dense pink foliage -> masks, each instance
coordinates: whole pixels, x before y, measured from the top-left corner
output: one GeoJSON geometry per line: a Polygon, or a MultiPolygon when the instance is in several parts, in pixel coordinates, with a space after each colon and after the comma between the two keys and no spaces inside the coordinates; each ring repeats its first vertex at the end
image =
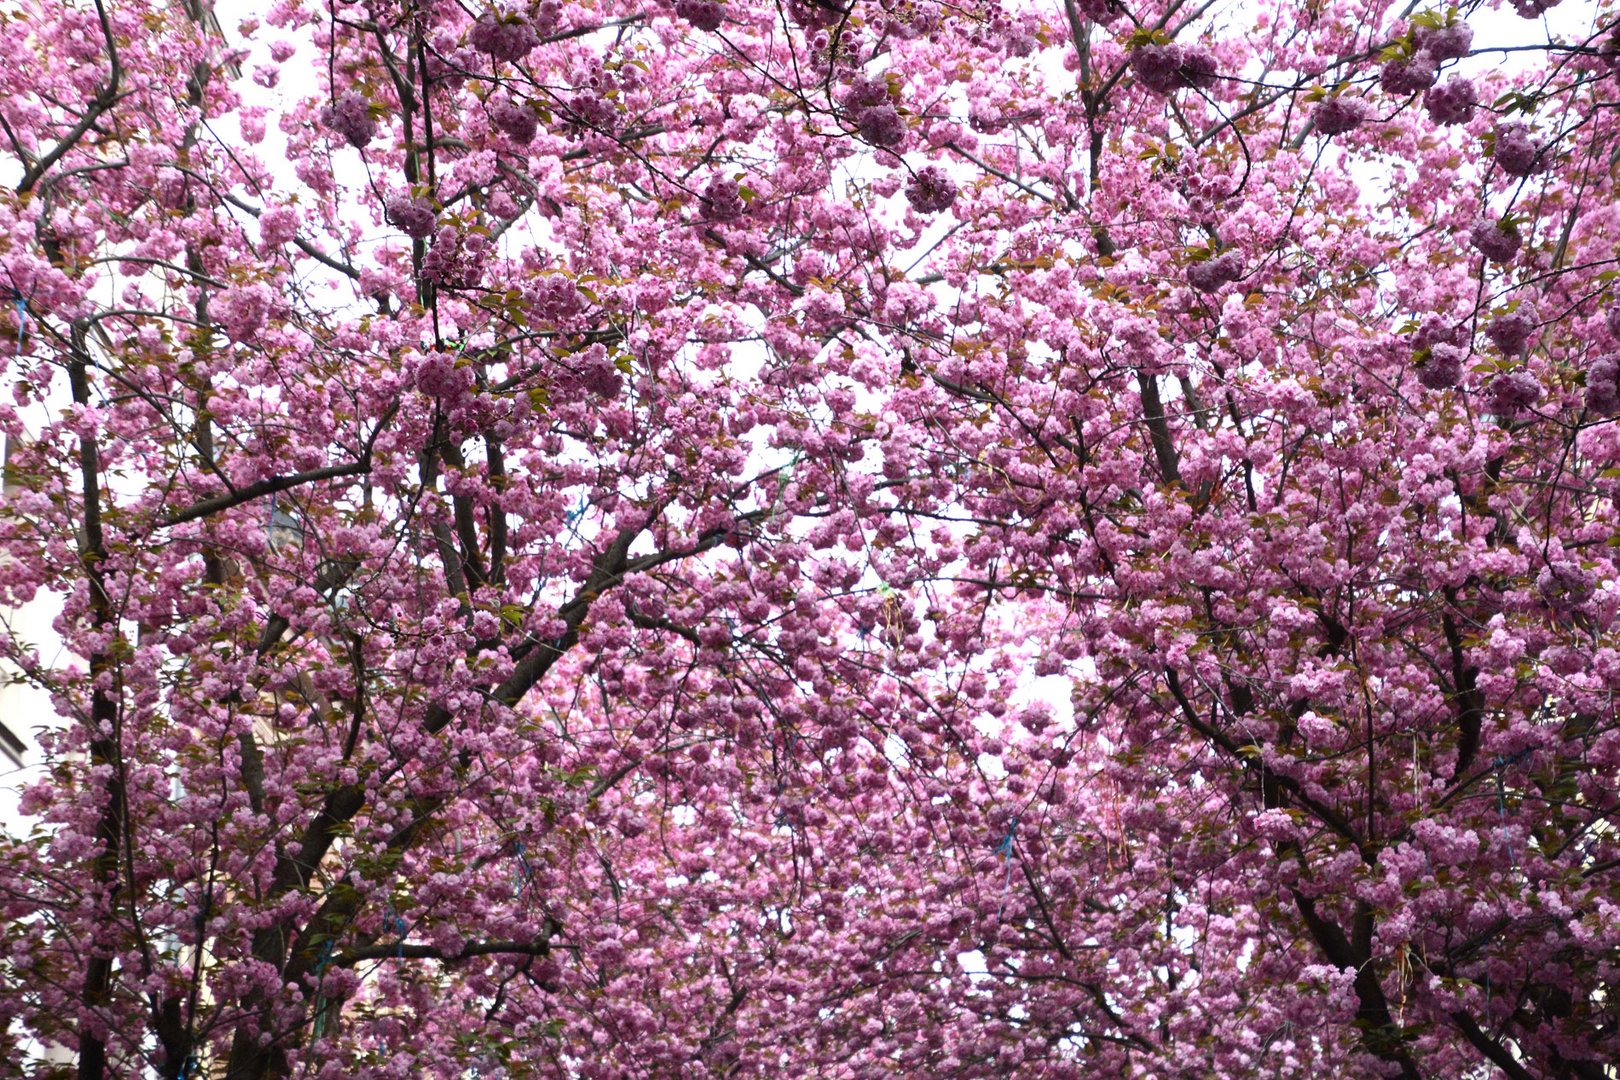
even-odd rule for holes
{"type": "Polygon", "coordinates": [[[1609,3],[1575,40],[1549,41],[1531,0],[1511,42],[1479,26],[1480,5],[1410,15],[1382,0],[1196,6],[1141,0],[527,2],[276,0],[257,22],[211,30],[204,0],[16,0],[0,40],[0,256],[8,484],[0,510],[0,610],[54,592],[65,655],[0,628],[0,656],[51,695],[60,720],[25,804],[39,826],[0,847],[0,1061],[58,1046],[84,1077],[468,1076],[1353,1077],[1597,1077],[1618,1057],[1620,680],[1617,90],[1609,3]],[[1474,62],[1508,44],[1519,67],[1474,62]]]}

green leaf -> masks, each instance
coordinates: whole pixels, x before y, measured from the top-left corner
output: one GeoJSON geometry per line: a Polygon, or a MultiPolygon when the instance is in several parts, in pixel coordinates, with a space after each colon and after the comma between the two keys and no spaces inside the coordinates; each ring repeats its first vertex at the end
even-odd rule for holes
{"type": "MultiPolygon", "coordinates": [[[[1526,94],[1517,90],[1510,90],[1499,97],[1494,104],[1493,108],[1497,111],[1516,111],[1527,114],[1535,111],[1540,103],[1540,96],[1536,94],[1526,94]]],[[[1493,135],[1487,133],[1486,137],[1488,144],[1494,142],[1493,135]]]]}

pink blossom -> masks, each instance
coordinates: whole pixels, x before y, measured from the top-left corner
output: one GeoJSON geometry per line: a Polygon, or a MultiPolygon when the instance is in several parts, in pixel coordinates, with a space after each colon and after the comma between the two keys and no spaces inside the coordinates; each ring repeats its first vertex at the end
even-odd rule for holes
{"type": "Polygon", "coordinates": [[[503,15],[490,10],[478,17],[466,36],[469,45],[499,62],[515,63],[525,57],[541,43],[532,21],[521,15],[503,15]]]}
{"type": "Polygon", "coordinates": [[[718,30],[724,21],[724,9],[722,4],[713,0],[677,0],[675,10],[678,16],[684,19],[700,30],[711,32],[718,30]]]}
{"type": "Polygon", "coordinates": [[[1485,326],[1485,335],[1503,352],[1510,355],[1522,352],[1533,338],[1538,326],[1540,316],[1533,302],[1524,300],[1510,313],[1498,316],[1485,326]]]}
{"type": "Polygon", "coordinates": [[[1517,253],[1522,242],[1521,236],[1517,228],[1486,217],[1480,217],[1470,226],[1469,239],[1474,248],[1488,259],[1497,262],[1510,262],[1517,253]]]}
{"type": "Polygon", "coordinates": [[[251,341],[265,327],[271,310],[273,294],[268,286],[261,283],[235,286],[222,291],[214,297],[210,305],[210,313],[230,338],[237,342],[251,341]]]}
{"type": "Polygon", "coordinates": [[[1499,167],[1510,176],[1523,177],[1539,171],[1543,166],[1542,156],[1544,151],[1531,137],[1527,126],[1521,123],[1497,124],[1494,133],[1493,157],[1499,167]]]}
{"type": "Polygon", "coordinates": [[[386,220],[407,235],[416,238],[424,238],[432,233],[437,217],[429,200],[423,197],[412,198],[405,195],[396,195],[387,201],[385,213],[386,220]]]}
{"type": "Polygon", "coordinates": [[[940,166],[929,165],[917,170],[905,187],[905,195],[912,208],[922,214],[940,213],[953,205],[958,194],[956,184],[940,166]]]}
{"type": "Polygon", "coordinates": [[[1447,125],[1466,123],[1472,117],[1476,102],[1476,91],[1472,82],[1460,76],[1454,76],[1445,82],[1433,87],[1426,92],[1424,99],[1425,108],[1437,124],[1447,125]]]}
{"type": "Polygon", "coordinates": [[[1315,110],[1314,119],[1318,131],[1329,136],[1346,133],[1360,127],[1366,118],[1367,106],[1359,99],[1337,95],[1325,99],[1315,110]]]}
{"type": "Polygon", "coordinates": [[[1380,86],[1391,95],[1404,96],[1423,91],[1434,85],[1437,77],[1437,61],[1435,56],[1427,51],[1420,50],[1409,58],[1388,60],[1383,66],[1380,75],[1380,86]]]}
{"type": "Polygon", "coordinates": [[[339,95],[331,105],[324,109],[321,115],[322,123],[357,148],[363,148],[375,138],[378,126],[376,119],[372,116],[369,102],[355,90],[348,90],[339,95]]]}
{"type": "Polygon", "coordinates": [[[1431,346],[1428,357],[1418,367],[1418,377],[1423,386],[1431,390],[1441,390],[1456,386],[1461,378],[1463,366],[1468,357],[1467,350],[1453,345],[1441,343],[1431,346]]]}

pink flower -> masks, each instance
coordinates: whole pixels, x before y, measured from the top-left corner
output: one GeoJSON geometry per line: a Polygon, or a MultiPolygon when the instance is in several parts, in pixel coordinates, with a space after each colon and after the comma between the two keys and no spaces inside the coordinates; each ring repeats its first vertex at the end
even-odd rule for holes
{"type": "Polygon", "coordinates": [[[1522,238],[1517,228],[1486,217],[1480,217],[1470,226],[1469,239],[1471,244],[1488,259],[1495,262],[1507,262],[1513,259],[1522,243],[1522,238]]]}
{"type": "Polygon", "coordinates": [[[1514,9],[1523,19],[1538,19],[1543,13],[1558,5],[1561,0],[1512,0],[1514,9]]]}
{"type": "Polygon", "coordinates": [[[1575,561],[1559,559],[1542,568],[1537,577],[1537,590],[1553,609],[1564,611],[1576,609],[1590,600],[1596,589],[1597,581],[1596,575],[1575,561]]]}
{"type": "Polygon", "coordinates": [[[1342,134],[1360,127],[1366,118],[1367,106],[1360,99],[1343,96],[1332,96],[1322,101],[1315,111],[1314,117],[1317,130],[1328,136],[1342,134]]]}
{"type": "Polygon", "coordinates": [[[1222,285],[1240,280],[1243,276],[1244,268],[1241,256],[1236,251],[1230,251],[1210,259],[1192,263],[1187,270],[1187,282],[1195,289],[1201,292],[1213,292],[1222,285]]]}
{"type": "Polygon", "coordinates": [[[344,92],[329,106],[321,112],[322,123],[357,148],[365,147],[375,136],[378,124],[372,116],[368,101],[356,91],[350,90],[344,92]]]}
{"type": "Polygon", "coordinates": [[[1523,351],[1538,327],[1539,314],[1533,302],[1527,300],[1521,302],[1513,312],[1496,317],[1485,328],[1485,335],[1504,353],[1512,355],[1523,351]]]}
{"type": "Polygon", "coordinates": [[[1531,175],[1545,167],[1542,158],[1544,151],[1531,137],[1527,126],[1522,123],[1505,123],[1497,125],[1494,135],[1493,158],[1501,169],[1510,176],[1522,177],[1531,175]]]}
{"type": "Polygon", "coordinates": [[[1453,345],[1460,344],[1466,335],[1463,327],[1439,316],[1431,316],[1423,319],[1412,340],[1413,348],[1419,351],[1432,348],[1436,344],[1443,343],[1453,345]]]}
{"type": "Polygon", "coordinates": [[[1434,55],[1421,50],[1409,59],[1397,59],[1386,62],[1381,70],[1380,86],[1391,95],[1404,96],[1425,90],[1435,83],[1437,76],[1437,63],[1434,55]]]}
{"type": "Polygon", "coordinates": [[[675,7],[676,14],[698,29],[707,32],[715,32],[724,22],[724,10],[722,4],[711,0],[677,0],[675,7]]]}
{"type": "Polygon", "coordinates": [[[540,44],[539,36],[529,19],[521,15],[501,15],[489,10],[479,17],[467,34],[468,44],[498,62],[518,62],[540,44]]]}
{"type": "Polygon", "coordinates": [[[892,105],[885,103],[867,109],[860,114],[858,121],[858,129],[863,138],[877,146],[891,148],[899,145],[904,140],[906,128],[898,112],[892,105]]]}
{"type": "Polygon", "coordinates": [[[1456,386],[1461,378],[1464,363],[1468,357],[1467,351],[1457,346],[1441,343],[1432,347],[1427,358],[1418,368],[1418,377],[1421,384],[1431,390],[1441,390],[1456,386]]]}
{"type": "Polygon", "coordinates": [[[905,194],[912,208],[920,214],[931,214],[946,210],[953,204],[957,196],[957,188],[955,183],[944,169],[936,165],[928,165],[918,170],[907,184],[905,194]]]}
{"type": "Polygon", "coordinates": [[[270,288],[261,282],[226,289],[215,296],[209,306],[209,313],[233,341],[242,342],[252,339],[265,327],[274,296],[270,288]]]}
{"type": "Polygon", "coordinates": [[[736,182],[722,177],[716,177],[710,181],[705,190],[701,202],[704,216],[710,220],[723,222],[735,220],[743,216],[746,211],[746,205],[740,193],[740,188],[736,182]]]}
{"type": "Polygon", "coordinates": [[[1143,86],[1156,94],[1166,95],[1183,86],[1180,73],[1183,59],[1181,47],[1175,44],[1153,45],[1139,46],[1131,52],[1132,71],[1143,86]]]}
{"type": "Polygon", "coordinates": [[[414,198],[404,195],[397,195],[389,199],[385,209],[385,219],[391,224],[412,238],[423,238],[431,234],[437,221],[437,216],[429,200],[421,197],[414,198]]]}
{"type": "Polygon", "coordinates": [[[1191,45],[1183,47],[1181,68],[1179,73],[1181,81],[1184,86],[1196,88],[1208,88],[1214,85],[1218,72],[1218,65],[1212,52],[1201,45],[1191,45]]]}
{"type": "Polygon", "coordinates": [[[1119,17],[1123,12],[1123,6],[1120,0],[1079,0],[1077,6],[1082,14],[1091,21],[1100,25],[1108,25],[1119,17]]]}
{"type": "Polygon", "coordinates": [[[1620,354],[1610,353],[1597,357],[1588,367],[1585,378],[1587,408],[1594,413],[1605,416],[1620,413],[1620,354]]]}
{"type": "Polygon", "coordinates": [[[492,124],[515,142],[521,144],[526,144],[532,141],[538,130],[538,119],[533,110],[523,105],[516,104],[503,97],[498,97],[488,104],[488,113],[492,124]]]}
{"type": "Polygon", "coordinates": [[[1414,33],[1414,39],[1418,47],[1440,61],[1465,57],[1469,54],[1474,34],[1466,22],[1457,22],[1443,27],[1417,27],[1414,33]]]}
{"type": "Polygon", "coordinates": [[[300,214],[291,206],[275,206],[266,209],[259,218],[260,235],[262,243],[270,247],[279,247],[295,239],[301,223],[300,214]]]}
{"type": "Polygon", "coordinates": [[[1542,389],[1538,380],[1527,371],[1516,371],[1498,375],[1486,387],[1487,398],[1491,411],[1498,416],[1511,417],[1532,407],[1542,397],[1542,389]]]}
{"type": "Polygon", "coordinates": [[[1144,87],[1157,94],[1166,95],[1178,89],[1191,87],[1206,88],[1213,85],[1219,69],[1214,56],[1208,49],[1198,45],[1182,45],[1171,43],[1141,45],[1132,50],[1130,54],[1132,69],[1138,80],[1144,87]]]}
{"type": "Polygon", "coordinates": [[[1428,90],[1424,98],[1424,105],[1431,118],[1438,124],[1451,125],[1466,123],[1472,116],[1475,108],[1477,93],[1472,82],[1460,76],[1454,76],[1446,82],[1428,90]]]}

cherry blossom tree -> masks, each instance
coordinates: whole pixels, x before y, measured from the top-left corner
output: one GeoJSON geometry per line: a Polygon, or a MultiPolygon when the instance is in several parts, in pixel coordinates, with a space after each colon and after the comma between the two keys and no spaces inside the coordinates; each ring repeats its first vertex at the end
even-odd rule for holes
{"type": "Polygon", "coordinates": [[[3,626],[0,657],[55,703],[29,829],[0,848],[4,1036],[14,1061],[66,1054],[78,1076],[1431,1076],[1601,1077],[1620,1051],[1612,989],[1620,956],[1615,520],[1620,434],[1615,11],[1356,4],[679,0],[464,4],[449,0],[283,0],[235,26],[199,0],[17,0],[2,13],[0,288],[8,291],[0,604],[58,595],[63,656],[3,626]]]}

